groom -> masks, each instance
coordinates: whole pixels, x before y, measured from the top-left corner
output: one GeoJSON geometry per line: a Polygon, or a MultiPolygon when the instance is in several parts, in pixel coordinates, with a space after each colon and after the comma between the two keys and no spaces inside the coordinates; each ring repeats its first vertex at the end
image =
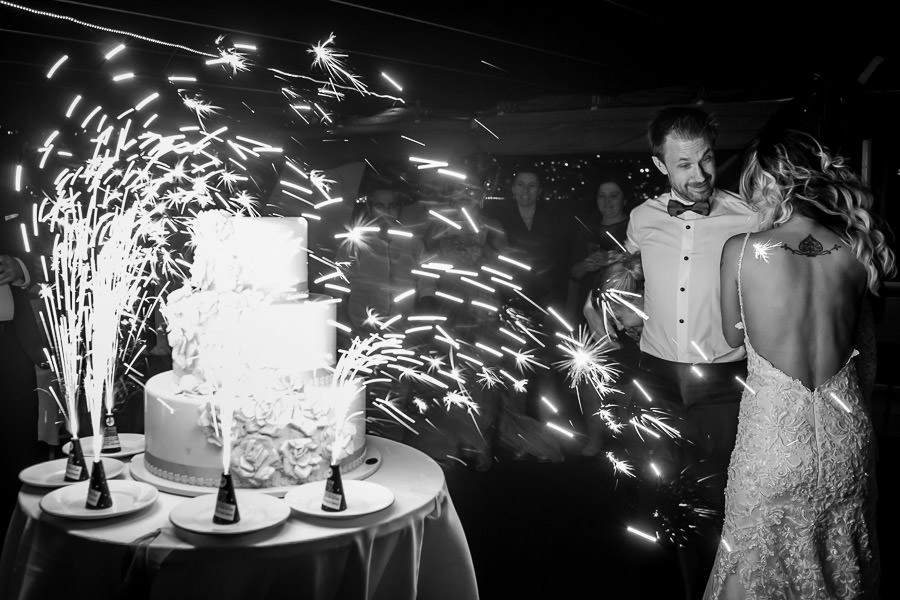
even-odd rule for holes
{"type": "MultiPolygon", "coordinates": [[[[692,465],[704,467],[698,476],[716,473],[708,482],[711,506],[723,511],[727,464],[734,446],[742,385],[734,377],[746,378],[745,348],[731,348],[722,334],[719,288],[719,265],[722,247],[730,236],[756,228],[756,214],[738,196],[716,187],[714,147],[717,127],[712,117],[697,107],[671,107],[661,110],[650,124],[648,134],[654,166],[667,177],[670,191],[639,205],[631,212],[626,244],[629,251],[640,252],[645,280],[644,310],[648,315],[640,340],[641,357],[635,379],[651,397],[653,405],[682,418],[679,429],[690,443],[663,477],[676,478],[679,469],[692,465]]],[[[700,595],[712,565],[721,525],[720,519],[714,539],[695,539],[692,547],[678,548],[686,596],[690,599],[700,595]]],[[[645,395],[638,388],[634,396],[638,402],[645,395]]]]}

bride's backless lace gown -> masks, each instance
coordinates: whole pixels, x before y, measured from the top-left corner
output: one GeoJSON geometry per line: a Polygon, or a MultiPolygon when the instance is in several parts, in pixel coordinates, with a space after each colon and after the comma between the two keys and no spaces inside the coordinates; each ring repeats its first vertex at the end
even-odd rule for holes
{"type": "MultiPolygon", "coordinates": [[[[725,516],[722,537],[704,599],[799,599],[868,598],[876,596],[877,558],[873,550],[874,532],[868,519],[870,450],[873,436],[870,420],[863,404],[852,355],[838,372],[813,389],[778,369],[754,350],[748,331],[744,328],[748,367],[747,387],[741,400],[737,438],[728,471],[725,516]]],[[[741,289],[741,265],[747,241],[745,237],[738,264],[738,287],[742,322],[746,324],[741,289]]]]}

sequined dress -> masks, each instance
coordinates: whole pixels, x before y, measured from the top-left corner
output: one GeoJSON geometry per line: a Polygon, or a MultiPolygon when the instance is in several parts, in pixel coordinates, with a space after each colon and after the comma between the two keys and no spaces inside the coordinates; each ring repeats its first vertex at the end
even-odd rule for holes
{"type": "MultiPolygon", "coordinates": [[[[745,343],[748,359],[748,377],[740,408],[736,444],[729,464],[723,535],[703,599],[840,599],[876,597],[878,564],[874,544],[874,523],[869,519],[870,451],[873,438],[871,423],[863,404],[852,355],[839,371],[813,389],[778,369],[754,350],[745,327],[745,343]]],[[[746,237],[738,265],[738,287],[742,320],[745,324],[740,278],[746,237]]]]}

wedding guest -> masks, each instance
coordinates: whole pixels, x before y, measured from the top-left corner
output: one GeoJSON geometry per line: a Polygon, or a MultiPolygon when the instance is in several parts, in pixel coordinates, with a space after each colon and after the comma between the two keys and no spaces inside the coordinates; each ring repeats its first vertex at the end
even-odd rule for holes
{"type": "Polygon", "coordinates": [[[761,231],[730,237],[721,253],[721,330],[730,347],[745,346],[749,361],[747,388],[743,393],[737,439],[729,468],[722,542],[703,598],[877,597],[878,560],[871,493],[874,436],[855,364],[855,344],[865,292],[877,293],[883,278],[895,272],[895,258],[871,213],[872,195],[843,161],[808,134],[795,131],[764,132],[752,147],[741,176],[741,193],[761,215],[761,231]]]}
{"type": "MultiPolygon", "coordinates": [[[[512,258],[528,265],[531,269],[526,272],[512,269],[516,276],[516,283],[523,287],[522,293],[545,311],[551,308],[571,321],[572,316],[567,314],[570,256],[575,224],[574,215],[565,207],[542,198],[542,180],[539,170],[532,165],[519,170],[512,180],[511,191],[514,201],[506,200],[498,205],[494,214],[506,233],[512,258]]],[[[523,404],[521,409],[543,422],[552,418],[565,422],[569,418],[581,418],[576,401],[565,401],[571,394],[558,370],[540,370],[529,379],[527,395],[519,399],[523,404]],[[559,415],[548,410],[541,397],[552,399],[560,411],[559,415]]],[[[547,312],[540,312],[515,294],[510,294],[524,312],[531,313],[548,336],[563,326],[547,312]]],[[[539,356],[543,360],[554,360],[547,356],[539,356]]]]}
{"type": "MultiPolygon", "coordinates": [[[[542,424],[525,413],[516,391],[503,389],[499,386],[484,386],[476,380],[475,373],[465,370],[465,388],[479,408],[471,413],[457,409],[430,412],[429,421],[434,425],[420,428],[420,434],[408,442],[444,462],[448,455],[464,458],[473,457],[476,470],[484,471],[492,466],[495,454],[501,447],[515,454],[531,455],[542,460],[560,460],[559,449],[550,441],[546,441],[542,424]],[[431,429],[439,430],[440,444],[428,444],[435,436],[431,429]]],[[[451,180],[444,176],[442,181],[427,173],[423,178],[429,193],[426,201],[443,219],[433,218],[425,234],[426,256],[429,261],[453,265],[453,271],[480,273],[482,266],[498,266],[497,255],[509,251],[504,230],[498,221],[483,212],[483,194],[480,188],[451,180]]],[[[465,344],[487,343],[493,346],[501,345],[496,313],[472,304],[474,300],[494,307],[502,304],[501,295],[470,284],[457,275],[445,273],[437,283],[437,291],[443,293],[435,307],[437,313],[447,317],[445,327],[456,340],[465,344]],[[459,299],[450,300],[446,295],[459,299]]]]}
{"type": "Polygon", "coordinates": [[[537,169],[529,167],[517,172],[512,183],[511,190],[514,202],[506,201],[500,203],[493,214],[504,230],[510,247],[516,257],[531,267],[527,274],[517,273],[517,279],[524,287],[523,292],[542,307],[553,306],[560,310],[566,305],[568,270],[571,264],[570,255],[575,223],[573,215],[565,207],[552,205],[549,201],[541,199],[542,191],[541,177],[537,169]]]}
{"type": "MultiPolygon", "coordinates": [[[[642,316],[634,309],[643,311],[643,277],[639,254],[630,254],[608,265],[605,269],[606,275],[597,287],[589,291],[584,301],[582,312],[594,340],[601,343],[606,349],[607,360],[618,372],[613,383],[609,387],[608,395],[628,398],[635,370],[640,357],[639,342],[643,324],[642,316]],[[629,306],[610,300],[605,300],[606,312],[603,308],[603,295],[611,290],[616,290],[627,294],[629,306]]],[[[581,452],[584,456],[596,456],[604,450],[607,429],[598,412],[604,400],[599,391],[590,384],[582,384],[578,389],[583,408],[588,439],[581,452]]]]}
{"type": "MultiPolygon", "coordinates": [[[[483,194],[480,189],[460,183],[449,182],[444,188],[442,203],[434,209],[448,220],[432,219],[424,235],[425,250],[429,260],[452,265],[455,270],[479,272],[482,266],[496,263],[498,255],[508,250],[506,234],[501,224],[483,212],[483,194]]],[[[442,314],[448,315],[448,324],[468,340],[475,331],[493,318],[492,313],[471,304],[471,300],[478,300],[493,305],[499,304],[496,295],[462,281],[459,277],[445,276],[436,285],[443,292],[464,300],[462,304],[451,301],[442,302],[442,314]]]]}
{"type": "MultiPolygon", "coordinates": [[[[480,273],[480,267],[494,260],[506,247],[505,234],[497,222],[483,213],[483,193],[479,187],[430,170],[419,173],[418,187],[423,210],[439,214],[441,218],[429,213],[423,233],[426,263],[451,264],[454,272],[480,273]]],[[[485,471],[493,465],[494,440],[501,400],[497,390],[483,388],[464,370],[464,386],[478,407],[478,411],[468,411],[458,407],[444,409],[441,405],[442,392],[432,396],[413,413],[417,421],[418,435],[408,437],[407,443],[425,452],[443,464],[448,460],[472,460],[479,471],[485,471]]],[[[494,314],[471,303],[475,301],[497,306],[498,301],[490,292],[464,282],[459,274],[444,272],[436,282],[434,301],[424,303],[423,312],[447,317],[441,326],[455,341],[473,345],[493,323],[494,314]]],[[[423,398],[429,396],[424,389],[423,398]]]]}
{"type": "MultiPolygon", "coordinates": [[[[405,207],[413,202],[408,187],[402,180],[367,171],[363,176],[359,190],[361,202],[357,202],[358,212],[351,219],[349,236],[342,239],[336,253],[336,261],[343,266],[350,291],[346,300],[339,305],[339,319],[348,323],[352,330],[352,336],[366,336],[373,332],[386,333],[395,329],[381,329],[389,320],[402,314],[415,312],[417,305],[433,295],[434,287],[431,280],[418,278],[412,271],[419,267],[423,258],[424,245],[418,237],[403,234],[407,233],[403,219],[405,207]],[[362,231],[358,229],[363,227],[375,229],[362,231]],[[412,289],[414,294],[403,296],[412,289]]],[[[410,381],[405,379],[389,384],[381,382],[366,387],[370,414],[381,414],[370,403],[376,399],[385,399],[389,397],[397,402],[402,410],[408,410],[411,393],[410,381]]],[[[406,430],[392,419],[376,416],[370,419],[371,433],[398,441],[403,439],[406,430]]]]}
{"type": "Polygon", "coordinates": [[[418,237],[402,235],[404,230],[402,218],[404,205],[413,202],[403,184],[371,174],[361,190],[366,194],[362,212],[354,220],[352,227],[375,227],[377,231],[358,231],[343,240],[337,252],[337,261],[349,264],[346,272],[351,289],[346,308],[351,327],[358,332],[378,329],[381,323],[414,306],[424,298],[433,294],[434,286],[431,280],[417,277],[411,272],[422,263],[424,244],[418,237]],[[416,290],[411,298],[396,299],[409,290],[416,290]],[[373,321],[373,314],[379,321],[373,321]]]}
{"type": "MultiPolygon", "coordinates": [[[[610,287],[619,287],[620,276],[626,268],[621,264],[627,253],[623,250],[629,217],[630,188],[625,182],[625,178],[616,173],[608,172],[600,175],[596,189],[595,210],[576,225],[572,256],[575,261],[570,270],[571,278],[577,282],[578,290],[574,301],[583,304],[594,290],[604,291],[610,287]]],[[[590,385],[584,385],[578,390],[582,405],[587,441],[580,453],[587,456],[596,456],[602,451],[605,426],[596,413],[600,408],[602,399],[595,388],[590,385]]],[[[632,362],[636,363],[637,346],[631,338],[622,337],[627,350],[618,349],[611,352],[608,358],[621,370],[615,387],[621,392],[631,378],[628,372],[632,362]]],[[[588,323],[587,314],[584,310],[581,316],[582,323],[588,323]]],[[[605,336],[605,331],[596,336],[599,340],[605,336]]],[[[641,323],[636,324],[638,336],[641,323]]],[[[636,288],[624,291],[637,292],[636,288]]]]}
{"type": "Polygon", "coordinates": [[[571,277],[579,283],[578,292],[576,297],[579,304],[583,302],[591,290],[600,287],[608,276],[609,266],[623,258],[626,253],[623,249],[626,237],[630,209],[629,204],[631,197],[623,178],[613,174],[605,174],[600,177],[596,192],[596,209],[576,226],[572,254],[574,262],[570,270],[571,277]]]}
{"type": "Polygon", "coordinates": [[[30,224],[30,211],[28,205],[6,195],[3,202],[5,209],[0,216],[0,308],[0,381],[4,424],[0,442],[1,469],[0,478],[0,518],[5,526],[15,505],[21,484],[17,475],[24,468],[48,459],[50,454],[50,446],[38,441],[39,427],[39,402],[37,393],[36,366],[44,362],[41,347],[41,338],[35,313],[32,307],[32,284],[35,279],[35,254],[25,253],[21,224],[30,224]]]}
{"type": "MultiPolygon", "coordinates": [[[[676,478],[685,466],[706,466],[714,477],[707,480],[712,508],[721,510],[724,503],[725,472],[734,443],[741,386],[736,377],[746,377],[746,355],[742,346],[730,347],[721,331],[718,267],[723,244],[730,236],[757,228],[757,214],[735,194],[716,187],[715,141],[718,126],[712,116],[698,107],[667,107],[660,111],[649,125],[648,135],[654,166],[667,177],[670,191],[642,203],[631,212],[627,232],[626,248],[640,254],[645,281],[644,304],[647,315],[640,338],[641,353],[635,378],[657,406],[679,419],[680,430],[687,442],[678,449],[664,476],[676,478]]],[[[695,598],[707,575],[714,555],[718,526],[706,539],[696,536],[678,550],[686,598],[695,598]]]]}

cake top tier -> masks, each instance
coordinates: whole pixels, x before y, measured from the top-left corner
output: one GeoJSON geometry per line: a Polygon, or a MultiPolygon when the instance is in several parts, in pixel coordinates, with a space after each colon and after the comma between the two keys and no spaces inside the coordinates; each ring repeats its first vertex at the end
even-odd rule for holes
{"type": "Polygon", "coordinates": [[[302,218],[278,217],[237,217],[223,211],[214,210],[200,213],[193,221],[192,227],[195,250],[191,273],[191,286],[200,290],[235,291],[250,289],[276,295],[306,294],[308,290],[307,267],[307,221],[302,218]]]}

